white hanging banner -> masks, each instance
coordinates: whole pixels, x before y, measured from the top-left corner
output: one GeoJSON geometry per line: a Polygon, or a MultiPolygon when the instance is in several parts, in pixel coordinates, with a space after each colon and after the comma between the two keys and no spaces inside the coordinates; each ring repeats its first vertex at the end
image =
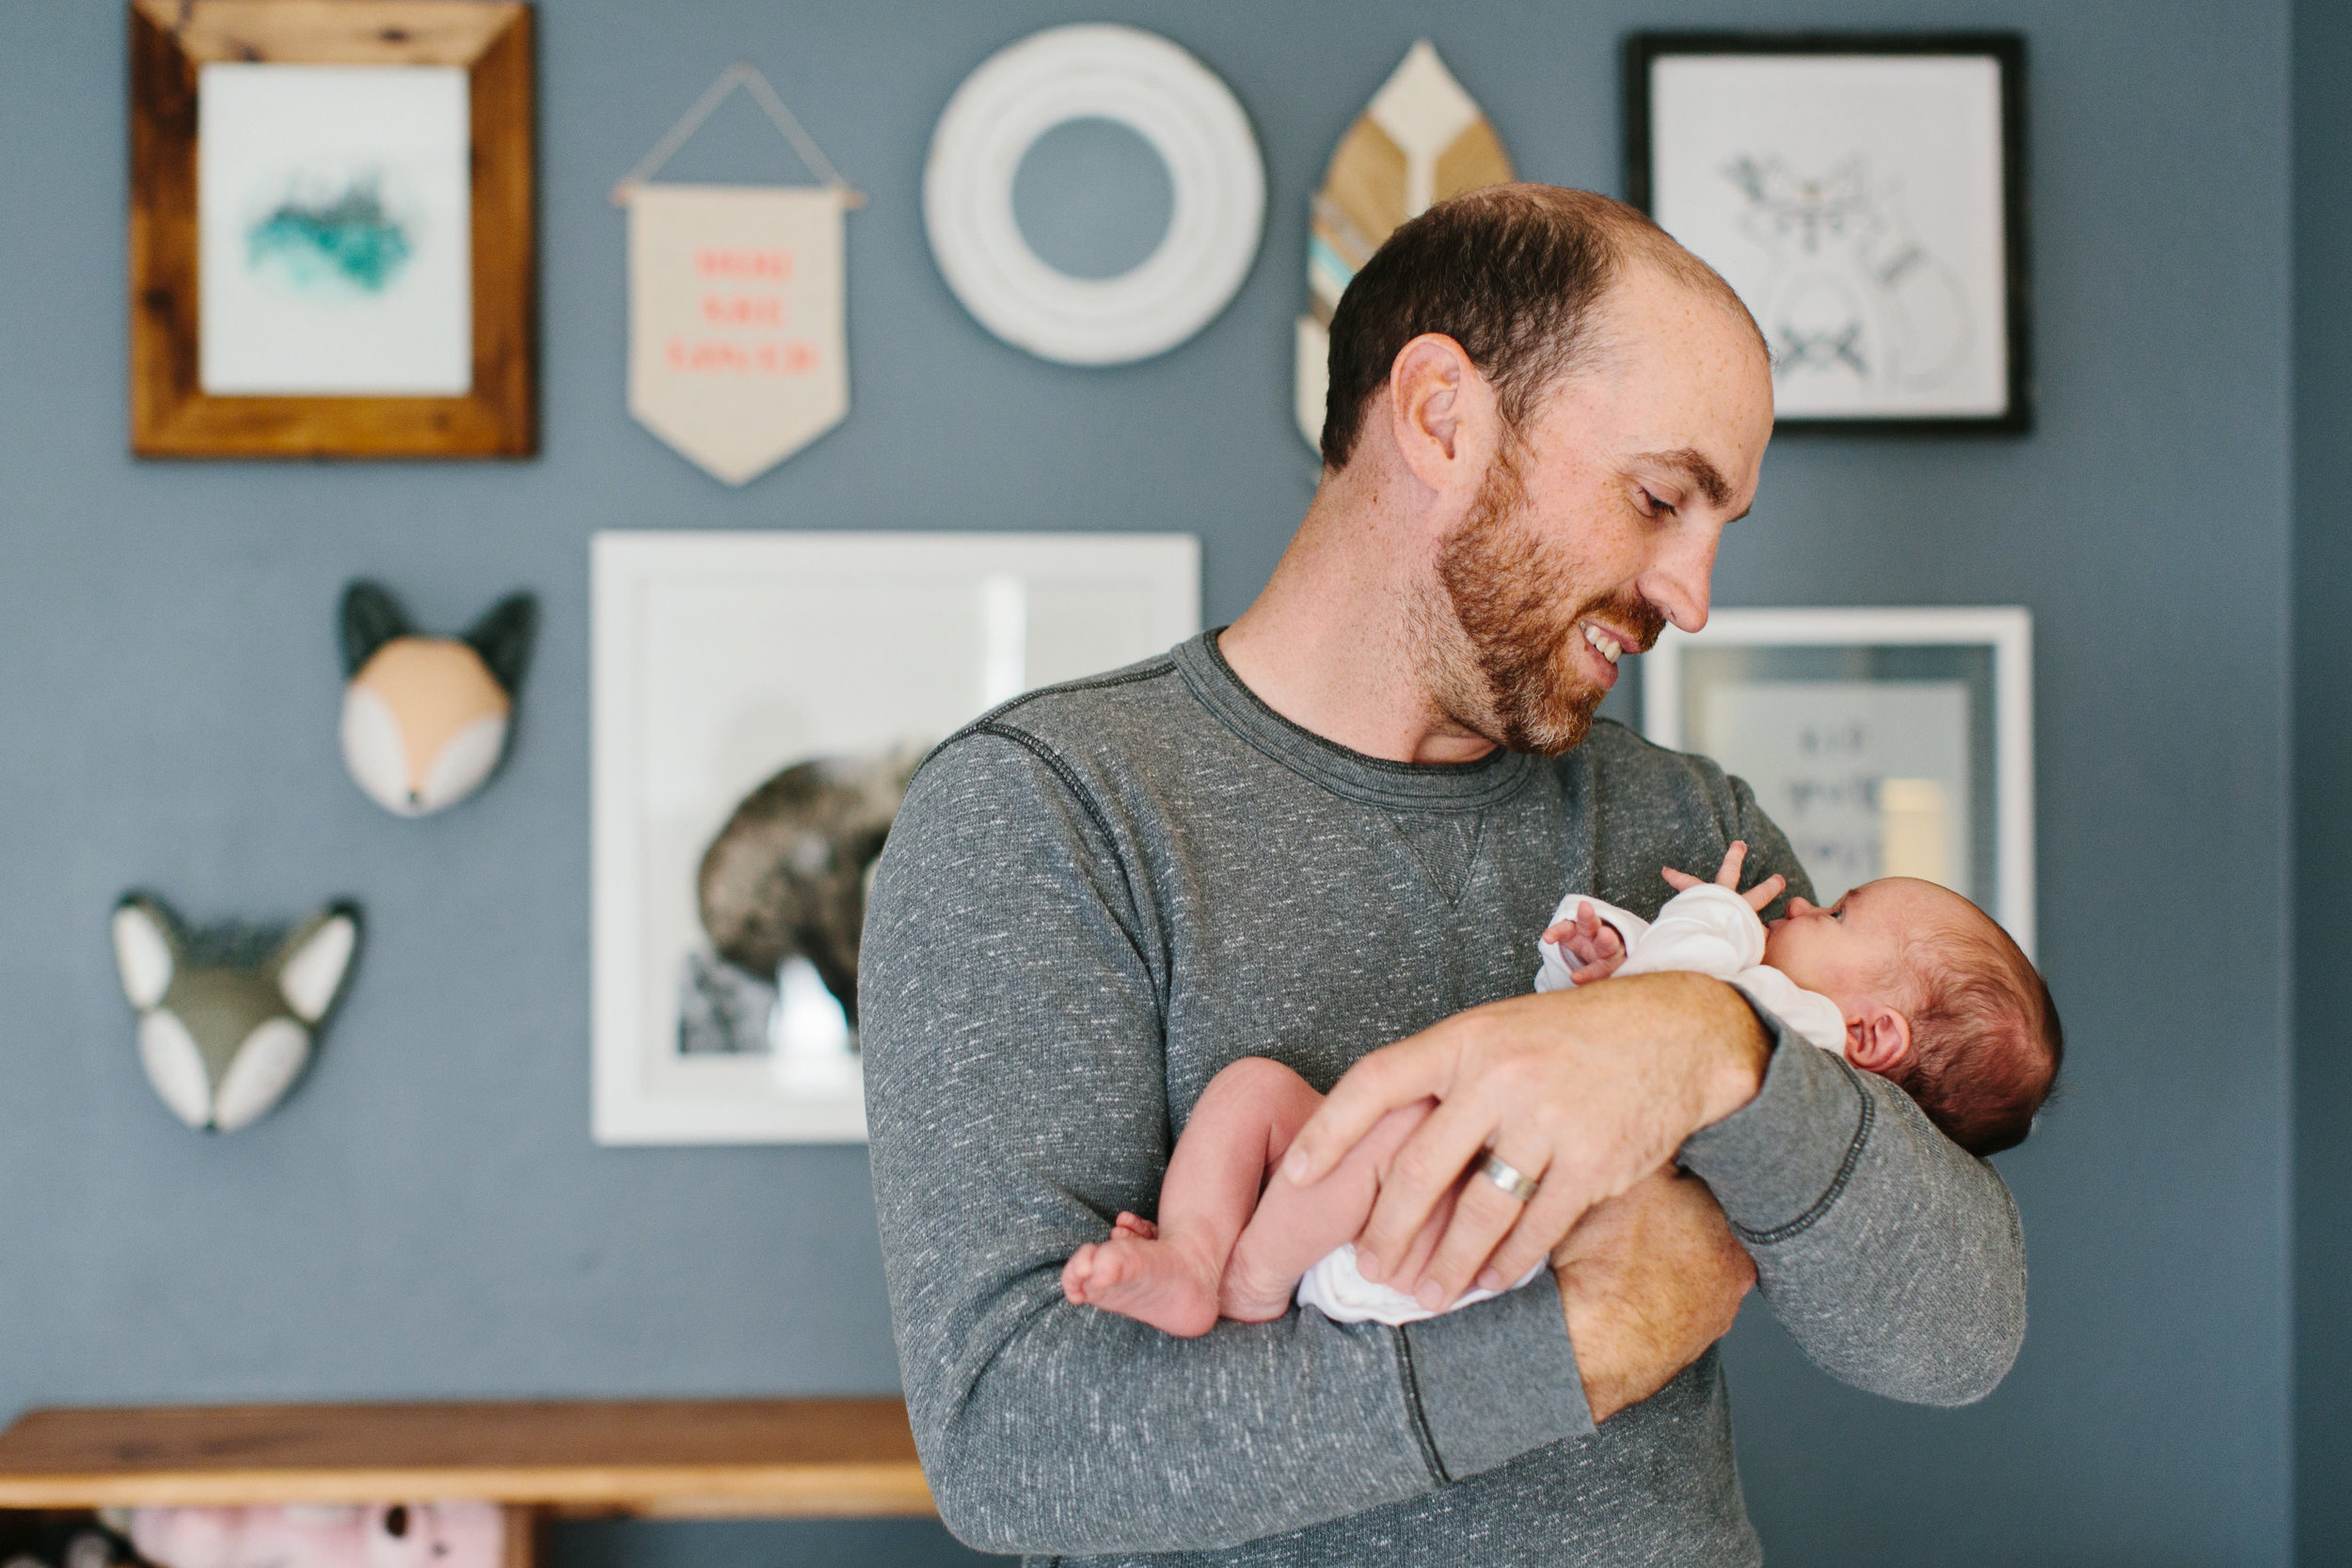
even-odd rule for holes
{"type": "Polygon", "coordinates": [[[628,400],[632,416],[683,455],[728,484],[742,485],[840,422],[849,407],[845,315],[844,214],[861,202],[754,67],[730,66],[612,194],[628,209],[630,332],[628,400]],[[654,184],[649,180],[738,85],[745,87],[823,184],[801,186],[654,184]]]}
{"type": "Polygon", "coordinates": [[[848,412],[842,193],[828,187],[649,185],[629,192],[630,413],[647,428],[721,481],[740,486],[838,423],[848,412]]]}

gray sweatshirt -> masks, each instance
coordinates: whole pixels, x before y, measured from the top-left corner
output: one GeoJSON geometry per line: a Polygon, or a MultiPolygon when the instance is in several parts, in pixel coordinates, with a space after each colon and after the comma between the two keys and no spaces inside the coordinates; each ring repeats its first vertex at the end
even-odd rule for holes
{"type": "MultiPolygon", "coordinates": [[[[1210,1077],[1241,1055],[1272,1056],[1326,1089],[1359,1056],[1469,1006],[1529,990],[1538,934],[1564,891],[1580,888],[1648,917],[1666,895],[1661,865],[1711,871],[1735,836],[1751,844],[1753,875],[1804,873],[1743,784],[1607,722],[1561,760],[1502,752],[1465,766],[1406,766],[1352,753],[1283,721],[1238,682],[1206,634],[1147,664],[1020,698],[944,743],[918,773],[880,862],[865,935],[860,997],[873,1174],[905,1388],[925,1469],[949,1529],[977,1547],[1048,1558],[1265,1564],[1746,1564],[1761,1560],[1736,1478],[1724,1376],[1711,1351],[1648,1401],[1593,1425],[1550,1276],[1495,1300],[1405,1327],[1334,1324],[1311,1309],[1185,1340],[1062,1298],[1059,1269],[1122,1208],[1151,1214],[1174,1136],[1210,1077]]],[[[1708,1181],[1757,1264],[1764,1299],[1818,1364],[1851,1385],[1911,1402],[1959,1404],[1988,1393],[2013,1361],[2026,1323],[2023,1244],[2012,1202],[1992,1169],[1945,1140],[1899,1090],[1780,1032],[1759,1096],[1684,1145],[1681,1163],[1708,1181]]]]}

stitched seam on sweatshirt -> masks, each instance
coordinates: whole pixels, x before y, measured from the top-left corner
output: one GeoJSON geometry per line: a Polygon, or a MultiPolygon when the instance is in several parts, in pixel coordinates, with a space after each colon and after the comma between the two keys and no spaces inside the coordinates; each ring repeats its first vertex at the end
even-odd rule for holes
{"type": "Polygon", "coordinates": [[[1874,1101],[1853,1077],[1853,1069],[1840,1062],[1860,1101],[1861,1110],[1856,1129],[1839,1168],[1827,1191],[1804,1213],[1782,1226],[1764,1231],[1753,1231],[1735,1223],[1730,1227],[1738,1238],[1750,1244],[1768,1245],[1786,1241],[1814,1227],[1835,1204],[1851,1181],[1872,1130],[1877,1114],[1874,1101]]]}
{"type": "Polygon", "coordinates": [[[1429,1429],[1408,1337],[1401,1326],[1391,1330],[1395,1345],[1409,1408],[1410,1425],[1427,1467],[1439,1484],[1452,1484],[1454,1480],[1445,1468],[1429,1429]]]}
{"type": "Polygon", "coordinates": [[[986,712],[938,744],[925,758],[926,764],[956,741],[975,733],[994,733],[991,727],[1004,716],[1024,705],[1046,696],[1073,692],[1104,690],[1161,678],[1177,673],[1173,659],[1165,657],[1143,667],[1122,673],[1059,683],[1017,696],[986,712]]]}
{"type": "MultiPolygon", "coordinates": [[[[1130,919],[1140,919],[1133,879],[1107,819],[1073,768],[1042,739],[1026,731],[982,719],[952,739],[971,735],[986,735],[1009,740],[1041,760],[1078,802],[1105,844],[1111,863],[1118,868],[1130,919]]],[[[1142,946],[1127,921],[1116,921],[1152,982],[1155,1006],[1165,1013],[1168,998],[1142,946]]]]}

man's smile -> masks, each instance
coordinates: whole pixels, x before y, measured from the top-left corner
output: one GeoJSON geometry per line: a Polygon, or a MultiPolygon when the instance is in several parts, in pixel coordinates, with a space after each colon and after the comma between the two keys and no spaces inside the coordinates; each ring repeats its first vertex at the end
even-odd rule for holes
{"type": "Polygon", "coordinates": [[[1588,651],[1593,677],[1604,689],[1613,689],[1618,675],[1617,663],[1629,652],[1638,655],[1644,649],[1640,639],[1591,620],[1579,622],[1579,629],[1588,651]]]}

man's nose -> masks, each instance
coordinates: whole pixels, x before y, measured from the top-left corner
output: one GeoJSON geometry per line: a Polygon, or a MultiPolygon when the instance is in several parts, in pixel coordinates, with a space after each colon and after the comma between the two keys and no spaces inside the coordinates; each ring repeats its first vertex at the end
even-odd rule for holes
{"type": "Polygon", "coordinates": [[[1649,568],[1636,583],[1644,597],[1662,610],[1677,627],[1688,633],[1703,628],[1709,612],[1712,567],[1721,535],[1721,528],[1692,524],[1679,529],[1661,545],[1649,568]]]}

